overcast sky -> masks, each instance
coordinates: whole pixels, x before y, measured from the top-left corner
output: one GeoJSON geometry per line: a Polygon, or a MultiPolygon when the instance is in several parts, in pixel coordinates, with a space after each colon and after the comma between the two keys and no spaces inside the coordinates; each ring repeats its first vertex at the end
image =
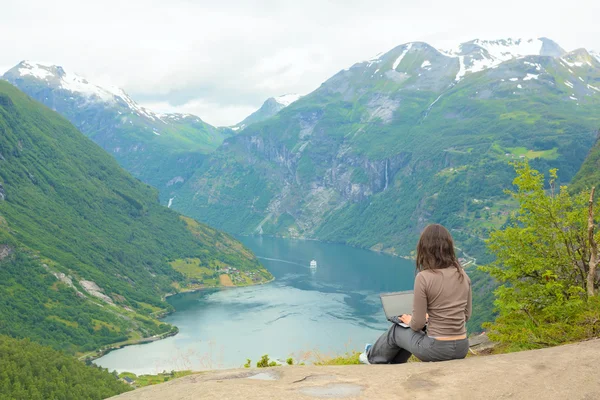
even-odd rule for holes
{"type": "Polygon", "coordinates": [[[217,0],[100,0],[0,0],[0,69],[3,73],[23,59],[56,64],[86,77],[92,82],[109,83],[122,87],[138,102],[156,111],[192,112],[213,125],[230,125],[238,122],[260,106],[266,98],[288,93],[308,94],[337,71],[408,41],[424,41],[443,49],[476,38],[491,39],[511,37],[550,37],[568,51],[581,47],[600,50],[600,1],[526,1],[436,0],[432,1],[376,0],[217,0]]]}

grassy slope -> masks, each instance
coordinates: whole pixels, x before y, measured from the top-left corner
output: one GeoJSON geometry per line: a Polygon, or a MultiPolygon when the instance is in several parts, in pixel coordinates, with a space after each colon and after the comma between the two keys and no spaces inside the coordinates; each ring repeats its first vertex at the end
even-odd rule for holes
{"type": "Polygon", "coordinates": [[[166,293],[190,284],[187,278],[173,269],[168,262],[187,257],[199,258],[208,265],[218,263],[249,271],[258,271],[261,267],[255,257],[239,243],[230,237],[194,221],[192,226],[174,212],[159,205],[157,191],[133,178],[121,169],[113,159],[78,131],[66,120],[29,98],[7,83],[0,81],[0,178],[6,197],[0,204],[0,245],[7,245],[14,251],[0,262],[0,332],[20,337],[27,337],[71,352],[88,350],[128,338],[137,338],[166,332],[172,328],[149,317],[158,310],[169,307],[160,298],[166,293]],[[115,304],[110,305],[87,295],[80,280],[94,281],[115,304]],[[75,289],[84,294],[83,298],[67,285],[56,280],[51,272],[65,274],[71,277],[75,289]]]}

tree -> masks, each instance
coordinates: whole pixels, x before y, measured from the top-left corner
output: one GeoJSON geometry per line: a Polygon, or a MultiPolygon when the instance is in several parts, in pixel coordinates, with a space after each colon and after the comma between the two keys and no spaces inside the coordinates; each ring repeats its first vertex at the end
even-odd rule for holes
{"type": "Polygon", "coordinates": [[[594,190],[587,193],[571,194],[565,186],[556,189],[557,171],[551,169],[548,189],[546,191],[544,176],[534,169],[526,162],[514,163],[517,175],[514,182],[517,191],[507,191],[521,206],[512,218],[513,222],[503,229],[492,233],[487,242],[488,248],[497,258],[492,264],[483,268],[502,284],[495,292],[496,298],[495,302],[499,315],[495,322],[484,326],[490,329],[490,337],[516,348],[530,348],[541,347],[596,336],[600,330],[600,303],[595,295],[599,282],[596,272],[598,261],[598,234],[595,229],[598,212],[594,205],[594,190]]]}
{"type": "Polygon", "coordinates": [[[588,239],[590,247],[590,256],[588,273],[587,278],[587,284],[588,296],[594,296],[595,294],[596,266],[597,268],[599,262],[598,257],[598,246],[594,236],[595,227],[594,218],[594,210],[593,212],[594,201],[595,187],[592,187],[589,201],[588,218],[588,239]]]}

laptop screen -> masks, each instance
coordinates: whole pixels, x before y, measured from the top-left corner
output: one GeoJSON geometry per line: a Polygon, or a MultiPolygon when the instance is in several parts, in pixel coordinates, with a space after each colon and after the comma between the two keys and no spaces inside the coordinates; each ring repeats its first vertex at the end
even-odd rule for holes
{"type": "Polygon", "coordinates": [[[382,304],[385,314],[388,319],[392,317],[397,316],[404,314],[411,314],[413,305],[413,296],[414,292],[412,291],[408,291],[389,293],[381,294],[380,296],[382,304]]]}

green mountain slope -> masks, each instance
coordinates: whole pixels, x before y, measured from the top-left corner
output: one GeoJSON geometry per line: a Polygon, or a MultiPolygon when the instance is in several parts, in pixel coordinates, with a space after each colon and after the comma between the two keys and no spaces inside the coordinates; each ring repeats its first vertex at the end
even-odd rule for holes
{"type": "Polygon", "coordinates": [[[580,170],[574,178],[570,188],[575,192],[593,187],[600,188],[600,140],[598,140],[588,155],[580,170]]]}
{"type": "Polygon", "coordinates": [[[0,398],[5,399],[24,399],[31,400],[64,399],[82,400],[87,399],[104,399],[131,390],[129,386],[117,380],[115,376],[97,367],[87,366],[71,357],[54,350],[26,340],[17,340],[0,334],[0,398]]]}
{"type": "Polygon", "coordinates": [[[168,333],[173,328],[153,318],[169,307],[161,297],[182,288],[218,284],[219,268],[237,267],[242,275],[260,281],[271,278],[252,254],[232,238],[159,205],[157,191],[130,176],[105,152],[75,129],[67,120],[28,97],[6,82],[0,83],[0,334],[29,338],[71,352],[90,350],[115,342],[168,333]]]}
{"type": "MultiPolygon", "coordinates": [[[[83,133],[115,157],[122,166],[136,177],[166,193],[166,189],[178,186],[188,179],[190,173],[201,164],[206,154],[215,150],[227,135],[227,131],[216,128],[204,122],[196,116],[185,114],[158,114],[139,106],[120,88],[99,86],[78,75],[66,71],[61,67],[23,61],[3,75],[2,79],[9,81],[30,96],[56,111],[68,119],[83,133]]],[[[165,193],[164,204],[168,200],[165,193]]]]}
{"type": "Polygon", "coordinates": [[[378,58],[360,63],[335,75],[314,92],[302,98],[266,121],[249,126],[237,136],[228,140],[178,192],[175,209],[231,232],[274,234],[284,236],[318,238],[405,255],[411,252],[420,230],[431,221],[448,225],[469,253],[484,254],[482,240],[492,228],[502,225],[513,206],[503,192],[511,183],[514,173],[508,162],[528,157],[536,169],[561,168],[561,176],[566,182],[574,176],[593,143],[600,121],[597,110],[600,105],[600,63],[583,49],[568,53],[547,39],[529,41],[467,42],[454,53],[443,53],[424,43],[412,43],[400,46],[378,58]]]}

